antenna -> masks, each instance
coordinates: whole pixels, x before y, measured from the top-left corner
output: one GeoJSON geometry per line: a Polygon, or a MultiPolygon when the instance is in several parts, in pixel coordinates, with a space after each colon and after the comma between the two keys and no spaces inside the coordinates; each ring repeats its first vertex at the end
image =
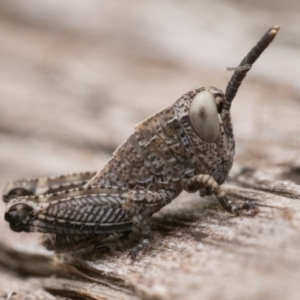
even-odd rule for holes
{"type": "MultiPolygon", "coordinates": [[[[237,68],[233,68],[234,72],[227,86],[225,94],[225,101],[223,109],[230,111],[231,104],[243,80],[254,63],[259,57],[262,53],[269,45],[272,42],[280,28],[277,24],[268,30],[246,56],[241,62],[237,68]]],[[[232,67],[227,69],[232,70],[232,67]]]]}

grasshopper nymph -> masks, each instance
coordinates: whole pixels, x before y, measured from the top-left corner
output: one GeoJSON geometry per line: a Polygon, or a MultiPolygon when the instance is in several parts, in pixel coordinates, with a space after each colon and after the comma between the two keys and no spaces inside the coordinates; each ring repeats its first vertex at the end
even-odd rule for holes
{"type": "Polygon", "coordinates": [[[140,241],[130,252],[131,257],[135,258],[140,250],[146,250],[149,244],[151,216],[173,200],[184,190],[190,192],[200,191],[201,196],[214,194],[219,201],[223,209],[231,213],[238,213],[244,210],[256,210],[255,205],[248,202],[238,206],[230,203],[220,186],[225,181],[232,166],[235,146],[230,114],[231,104],[242,81],[256,60],[272,41],[279,30],[279,25],[270,28],[234,71],[233,75],[227,86],[225,94],[219,89],[211,86],[197,88],[188,92],[170,106],[137,125],[134,132],[122,145],[118,147],[102,170],[97,173],[84,173],[37,179],[19,180],[10,183],[4,192],[3,199],[7,204],[5,218],[14,232],[44,232],[44,244],[47,249],[58,252],[75,251],[93,245],[109,244],[135,229],[140,233],[140,241]]]}

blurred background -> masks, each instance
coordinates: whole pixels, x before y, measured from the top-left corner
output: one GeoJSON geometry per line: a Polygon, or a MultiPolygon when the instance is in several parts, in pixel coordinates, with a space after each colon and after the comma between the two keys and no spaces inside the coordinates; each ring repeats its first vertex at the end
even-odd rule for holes
{"type": "MultiPolygon", "coordinates": [[[[236,158],[233,172],[243,166],[258,166],[288,164],[298,162],[300,115],[300,0],[211,1],[180,0],[152,1],[130,0],[126,1],[74,0],[57,1],[20,0],[1,0],[0,5],[0,188],[3,189],[7,181],[18,178],[56,175],[64,173],[99,170],[111,155],[114,149],[132,133],[135,124],[171,104],[183,94],[197,86],[214,85],[224,91],[233,72],[226,71],[226,67],[236,67],[245,55],[271,26],[277,24],[281,26],[278,36],[253,67],[242,85],[232,106],[232,116],[236,139],[236,158]]],[[[9,243],[16,243],[15,236],[8,233],[8,226],[0,219],[4,239],[9,243]]],[[[1,204],[1,212],[5,206],[1,204]]]]}

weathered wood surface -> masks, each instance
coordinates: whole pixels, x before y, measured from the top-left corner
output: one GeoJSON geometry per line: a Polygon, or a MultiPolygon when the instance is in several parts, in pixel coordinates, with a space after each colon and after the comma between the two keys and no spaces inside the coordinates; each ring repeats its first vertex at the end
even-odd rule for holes
{"type": "Polygon", "coordinates": [[[135,124],[173,102],[185,92],[197,85],[213,85],[224,89],[230,76],[225,67],[235,67],[270,25],[279,24],[282,28],[276,40],[257,63],[244,82],[233,104],[232,111],[237,147],[235,164],[231,173],[232,181],[223,186],[231,197],[239,201],[252,200],[259,204],[260,212],[257,216],[233,216],[222,211],[214,198],[200,199],[197,194],[183,194],[153,218],[153,246],[141,259],[132,263],[127,256],[127,249],[116,250],[83,259],[51,255],[39,246],[38,235],[12,233],[4,221],[0,219],[0,296],[4,298],[14,291],[13,299],[238,299],[298,299],[300,290],[300,155],[299,151],[300,105],[299,16],[299,1],[251,1],[252,7],[245,2],[195,1],[147,1],[84,1],[26,1],[0,1],[0,184],[2,189],[11,178],[43,176],[101,168],[112,152],[132,131],[135,124]]]}

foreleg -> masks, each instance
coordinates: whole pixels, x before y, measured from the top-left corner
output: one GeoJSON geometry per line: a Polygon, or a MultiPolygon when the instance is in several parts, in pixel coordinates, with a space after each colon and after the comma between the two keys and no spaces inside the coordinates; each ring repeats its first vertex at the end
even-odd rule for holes
{"type": "Polygon", "coordinates": [[[246,202],[240,205],[233,205],[227,198],[225,193],[211,175],[202,175],[202,174],[193,177],[186,182],[184,186],[184,190],[188,192],[195,192],[202,189],[206,189],[207,191],[211,192],[215,195],[223,209],[229,212],[238,214],[243,211],[247,211],[250,210],[257,213],[257,208],[254,204],[250,202],[246,202]]]}

